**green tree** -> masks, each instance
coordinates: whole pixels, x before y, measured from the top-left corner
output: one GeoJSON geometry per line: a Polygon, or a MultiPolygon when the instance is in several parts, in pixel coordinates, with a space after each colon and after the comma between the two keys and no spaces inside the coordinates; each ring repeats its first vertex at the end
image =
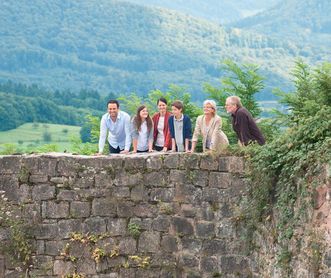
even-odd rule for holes
{"type": "Polygon", "coordinates": [[[265,79],[258,73],[259,67],[256,65],[248,64],[244,64],[241,66],[237,64],[231,60],[225,60],[220,68],[224,71],[224,77],[221,78],[221,87],[217,88],[209,84],[205,84],[204,89],[212,98],[216,100],[221,107],[223,107],[225,103],[226,98],[229,96],[235,95],[241,98],[242,104],[249,110],[253,117],[257,117],[260,115],[261,111],[257,102],[254,97],[256,93],[260,92],[264,87],[263,80],[265,79]]]}

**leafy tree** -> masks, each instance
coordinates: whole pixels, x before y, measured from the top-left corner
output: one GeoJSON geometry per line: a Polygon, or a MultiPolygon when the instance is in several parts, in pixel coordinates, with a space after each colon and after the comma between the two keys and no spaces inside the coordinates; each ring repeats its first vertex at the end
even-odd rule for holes
{"type": "Polygon", "coordinates": [[[254,96],[264,88],[263,82],[264,78],[258,74],[259,67],[255,65],[248,64],[244,64],[241,66],[237,64],[231,60],[225,60],[223,63],[221,68],[224,72],[224,77],[221,78],[221,87],[217,88],[209,84],[205,84],[204,89],[212,98],[216,100],[221,107],[223,107],[225,103],[226,98],[229,96],[235,95],[241,98],[242,104],[249,110],[253,117],[257,117],[260,115],[261,111],[257,102],[254,97],[254,96]]]}

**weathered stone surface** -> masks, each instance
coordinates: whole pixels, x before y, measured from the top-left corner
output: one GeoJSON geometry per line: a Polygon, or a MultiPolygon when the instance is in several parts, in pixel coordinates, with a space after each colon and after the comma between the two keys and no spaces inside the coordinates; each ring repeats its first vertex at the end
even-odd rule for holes
{"type": "Polygon", "coordinates": [[[214,273],[218,272],[219,268],[218,267],[218,261],[216,257],[202,257],[200,261],[200,267],[201,271],[209,273],[214,273]]]}
{"type": "Polygon", "coordinates": [[[109,232],[111,236],[126,235],[127,233],[127,228],[126,230],[127,224],[127,223],[125,219],[113,218],[115,219],[108,219],[107,224],[107,231],[109,232]]]}
{"type": "Polygon", "coordinates": [[[82,231],[82,224],[81,220],[71,219],[67,219],[65,220],[61,220],[58,222],[59,232],[59,236],[63,239],[68,239],[72,233],[77,233],[82,231]]]}
{"type": "Polygon", "coordinates": [[[33,200],[49,200],[55,198],[55,186],[51,186],[48,184],[39,184],[41,185],[37,185],[33,186],[32,191],[32,196],[33,200]]]}
{"type": "Polygon", "coordinates": [[[92,202],[92,215],[99,216],[115,216],[117,212],[117,204],[115,203],[115,199],[107,198],[95,198],[92,202]]]}
{"type": "Polygon", "coordinates": [[[118,217],[126,217],[128,218],[133,216],[134,204],[133,202],[125,201],[121,202],[118,202],[117,205],[117,213],[118,217]]]}
{"type": "Polygon", "coordinates": [[[231,186],[231,174],[227,173],[211,172],[209,178],[209,186],[212,187],[223,188],[227,188],[231,186]]]}
{"type": "Polygon", "coordinates": [[[200,168],[202,169],[211,170],[215,171],[218,170],[219,164],[218,158],[211,155],[205,155],[201,157],[200,168]]]}
{"type": "Polygon", "coordinates": [[[86,219],[82,225],[83,233],[88,233],[101,234],[106,232],[106,222],[103,218],[99,217],[93,217],[95,218],[90,218],[86,219]]]}
{"type": "Polygon", "coordinates": [[[165,232],[169,231],[170,225],[170,217],[168,216],[160,215],[156,218],[155,218],[152,224],[153,230],[159,231],[163,231],[165,232]]]}
{"type": "MultiPolygon", "coordinates": [[[[197,277],[202,278],[223,276],[231,278],[238,277],[282,277],[279,269],[270,270],[275,261],[272,235],[264,236],[269,231],[257,230],[254,239],[261,248],[251,256],[246,255],[248,245],[240,240],[245,228],[235,216],[241,199],[247,194],[247,181],[243,176],[244,163],[243,158],[207,156],[199,154],[155,153],[139,155],[118,155],[97,157],[79,156],[74,157],[69,154],[21,156],[6,158],[0,157],[0,190],[4,190],[7,197],[15,203],[24,203],[22,214],[32,226],[32,250],[35,263],[30,272],[31,276],[47,278],[61,277],[76,271],[90,278],[120,277],[131,278],[143,277],[180,278],[197,277]],[[150,257],[149,267],[143,269],[130,259],[131,254],[139,258],[150,257]],[[138,239],[134,239],[128,230],[128,223],[135,223],[139,225],[141,234],[138,239]],[[92,256],[92,251],[105,252],[105,256],[97,265],[92,256]],[[81,241],[72,241],[69,237],[72,232],[80,232],[85,239],[81,241]],[[261,273],[259,258],[267,255],[269,260],[261,273]],[[72,262],[69,257],[59,254],[65,250],[78,260],[72,262]],[[120,253],[111,258],[106,256],[118,249],[120,253]],[[64,248],[68,242],[71,248],[64,248]],[[96,239],[97,243],[92,243],[92,239],[96,239]]],[[[310,215],[316,215],[320,227],[329,231],[329,212],[330,202],[327,190],[320,190],[321,199],[318,203],[319,211],[312,211],[310,215]]],[[[24,272],[15,272],[15,266],[0,256],[0,277],[17,277],[24,272]]],[[[297,269],[294,278],[310,276],[312,271],[298,262],[304,256],[292,257],[291,266],[297,269]]],[[[326,278],[331,267],[331,260],[328,251],[322,251],[321,270],[320,276],[326,278]]],[[[9,229],[0,229],[0,240],[5,241],[9,240],[9,229]]]]}
{"type": "Polygon", "coordinates": [[[90,216],[90,211],[91,211],[89,202],[85,202],[73,201],[70,205],[70,213],[71,217],[76,218],[86,218],[90,216]]]}
{"type": "Polygon", "coordinates": [[[75,268],[72,262],[65,262],[61,260],[56,260],[54,263],[53,271],[55,275],[65,275],[69,273],[73,273],[75,270],[75,268]]]}
{"type": "Polygon", "coordinates": [[[215,237],[215,224],[212,222],[205,222],[204,221],[196,223],[195,229],[196,231],[196,236],[199,238],[211,238],[215,237]]]}
{"type": "Polygon", "coordinates": [[[160,233],[158,232],[148,232],[146,231],[141,234],[139,238],[138,251],[141,252],[157,252],[160,248],[160,233]]]}
{"type": "Polygon", "coordinates": [[[188,219],[180,217],[173,217],[172,220],[172,226],[175,233],[182,235],[192,235],[193,233],[193,227],[192,223],[188,219]]]}
{"type": "Polygon", "coordinates": [[[122,238],[124,239],[120,240],[119,247],[120,254],[129,254],[131,255],[136,253],[137,249],[137,244],[136,240],[130,237],[128,238],[122,238]]]}
{"type": "Polygon", "coordinates": [[[57,196],[58,201],[59,200],[66,201],[72,201],[79,200],[78,193],[73,190],[60,190],[57,196]]]}
{"type": "Polygon", "coordinates": [[[178,168],[179,166],[179,154],[168,154],[170,155],[166,155],[164,159],[164,164],[165,168],[174,169],[178,168]]]}
{"type": "Polygon", "coordinates": [[[161,241],[161,249],[165,251],[166,252],[177,252],[178,250],[178,245],[177,238],[173,236],[164,236],[161,241]]]}
{"type": "Polygon", "coordinates": [[[45,206],[43,208],[45,207],[46,211],[41,212],[48,218],[65,218],[69,216],[69,203],[67,202],[62,201],[58,203],[53,201],[47,201],[45,206]]]}
{"type": "Polygon", "coordinates": [[[174,190],[174,188],[155,188],[151,190],[150,199],[151,201],[156,202],[160,202],[158,201],[165,202],[169,202],[173,201],[175,193],[174,190]]]}
{"type": "Polygon", "coordinates": [[[48,176],[40,174],[33,174],[35,175],[30,175],[29,180],[29,182],[34,183],[44,183],[48,181],[48,176]]]}
{"type": "Polygon", "coordinates": [[[202,192],[200,188],[196,188],[195,186],[188,184],[177,184],[175,187],[175,195],[174,200],[178,202],[183,203],[199,204],[201,201],[202,192]]]}
{"type": "Polygon", "coordinates": [[[221,255],[226,254],[226,246],[224,241],[214,239],[216,240],[212,240],[204,241],[202,247],[202,253],[209,256],[217,255],[221,255]]]}

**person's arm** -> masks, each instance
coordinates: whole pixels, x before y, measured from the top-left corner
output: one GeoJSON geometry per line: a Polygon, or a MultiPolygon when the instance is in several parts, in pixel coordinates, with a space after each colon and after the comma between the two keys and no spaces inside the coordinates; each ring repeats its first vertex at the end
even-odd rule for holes
{"type": "Polygon", "coordinates": [[[149,152],[153,152],[153,143],[154,139],[153,141],[154,135],[154,125],[152,120],[152,126],[149,132],[148,141],[148,150],[149,152]]]}
{"type": "Polygon", "coordinates": [[[188,152],[189,152],[190,148],[189,150],[189,143],[192,137],[192,126],[190,118],[187,115],[186,118],[184,122],[184,126],[185,132],[184,131],[185,137],[184,135],[185,143],[185,151],[188,152]]]}
{"type": "Polygon", "coordinates": [[[102,154],[103,152],[104,147],[108,129],[106,123],[107,118],[103,116],[100,123],[100,132],[98,148],[98,154],[102,154]]]}
{"type": "Polygon", "coordinates": [[[170,139],[172,140],[172,150],[170,151],[175,152],[176,150],[176,143],[174,138],[170,139]]]}
{"type": "Polygon", "coordinates": [[[133,149],[133,152],[137,152],[137,148],[138,142],[139,133],[136,126],[134,119],[133,118],[130,124],[131,133],[133,149]]]}
{"type": "Polygon", "coordinates": [[[171,140],[171,151],[174,152],[176,151],[176,145],[175,138],[174,129],[173,116],[170,116],[168,121],[169,129],[171,140]]]}
{"type": "Polygon", "coordinates": [[[123,151],[120,152],[122,153],[128,153],[130,151],[131,141],[131,129],[130,118],[129,116],[125,116],[125,121],[124,125],[125,131],[125,147],[123,151]]]}
{"type": "Polygon", "coordinates": [[[196,123],[192,139],[192,147],[191,151],[194,152],[195,150],[196,145],[198,140],[198,138],[201,133],[201,121],[202,117],[199,116],[196,121],[196,123]]]}

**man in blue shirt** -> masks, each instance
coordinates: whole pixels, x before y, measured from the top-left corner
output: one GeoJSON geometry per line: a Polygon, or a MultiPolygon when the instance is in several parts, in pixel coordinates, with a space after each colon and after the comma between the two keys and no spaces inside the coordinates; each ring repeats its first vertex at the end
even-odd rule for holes
{"type": "Polygon", "coordinates": [[[130,116],[126,112],[120,111],[118,101],[114,100],[110,100],[107,104],[108,113],[107,113],[102,116],[100,126],[99,150],[98,154],[102,154],[104,147],[106,138],[108,132],[108,140],[110,153],[118,153],[125,154],[129,153],[131,143],[130,126],[130,116]]]}

